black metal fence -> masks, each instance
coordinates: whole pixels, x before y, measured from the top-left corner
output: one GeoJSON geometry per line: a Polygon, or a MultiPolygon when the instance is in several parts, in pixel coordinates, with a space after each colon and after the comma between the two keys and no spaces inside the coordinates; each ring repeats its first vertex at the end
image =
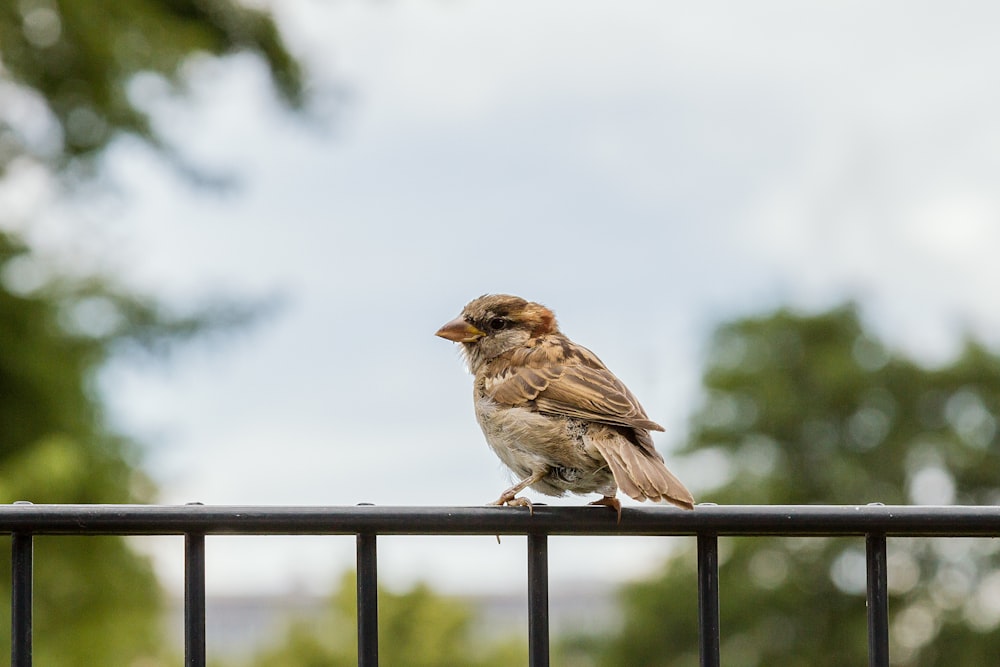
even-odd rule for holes
{"type": "Polygon", "coordinates": [[[864,536],[866,541],[869,666],[889,667],[886,550],[886,537],[1000,537],[1000,507],[822,506],[726,506],[700,505],[691,513],[668,507],[626,507],[618,524],[614,513],[601,508],[536,506],[533,514],[520,508],[478,507],[288,507],[220,506],[40,505],[20,503],[0,507],[0,532],[12,534],[12,667],[29,667],[32,660],[32,542],[35,535],[185,535],[185,664],[189,667],[205,666],[205,535],[283,535],[322,534],[357,535],[358,665],[368,667],[378,665],[377,535],[527,535],[530,667],[549,665],[548,588],[548,535],[697,536],[699,621],[701,666],[717,667],[720,663],[718,536],[864,536]]]}

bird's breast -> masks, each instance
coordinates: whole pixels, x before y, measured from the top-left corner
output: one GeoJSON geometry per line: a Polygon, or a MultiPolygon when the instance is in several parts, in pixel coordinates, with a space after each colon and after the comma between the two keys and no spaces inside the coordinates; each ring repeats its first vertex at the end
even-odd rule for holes
{"type": "Polygon", "coordinates": [[[476,416],[489,445],[501,460],[517,474],[524,476],[543,468],[588,469],[594,467],[596,462],[584,445],[585,424],[578,420],[561,416],[544,414],[527,407],[501,405],[483,393],[477,393],[475,401],[476,416]]]}

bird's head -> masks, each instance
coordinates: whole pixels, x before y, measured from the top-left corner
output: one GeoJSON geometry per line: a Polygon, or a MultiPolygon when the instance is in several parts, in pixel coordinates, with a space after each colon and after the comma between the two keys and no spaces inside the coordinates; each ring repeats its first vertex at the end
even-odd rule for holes
{"type": "Polygon", "coordinates": [[[558,332],[555,316],[549,309],[539,304],[512,295],[484,295],[467,304],[460,315],[440,328],[435,335],[461,344],[470,369],[474,373],[486,362],[508,351],[524,345],[532,338],[558,332]]]}

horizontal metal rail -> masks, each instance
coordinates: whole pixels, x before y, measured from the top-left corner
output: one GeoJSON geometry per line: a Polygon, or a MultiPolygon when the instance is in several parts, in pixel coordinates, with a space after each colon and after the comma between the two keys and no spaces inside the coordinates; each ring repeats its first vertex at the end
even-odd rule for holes
{"type": "Polygon", "coordinates": [[[614,513],[602,507],[535,506],[531,514],[527,509],[502,507],[282,506],[248,506],[50,505],[0,505],[0,533],[65,534],[165,535],[189,533],[243,535],[286,534],[479,535],[543,533],[549,535],[695,535],[708,532],[719,535],[860,536],[875,532],[890,536],[992,537],[1000,535],[1000,506],[893,506],[873,505],[851,506],[699,506],[691,512],[668,507],[625,507],[619,524],[614,513]]]}
{"type": "Polygon", "coordinates": [[[620,523],[615,513],[599,507],[534,506],[534,511],[500,507],[382,507],[370,506],[308,507],[251,506],[41,505],[19,503],[0,507],[0,533],[12,534],[12,667],[30,667],[32,659],[32,540],[35,535],[185,535],[185,666],[205,667],[205,535],[355,535],[357,540],[358,601],[358,664],[362,667],[378,666],[377,573],[377,536],[386,535],[528,535],[529,667],[545,667],[549,661],[548,610],[548,535],[698,536],[699,635],[702,667],[720,666],[718,536],[862,536],[866,539],[869,667],[889,667],[886,537],[1000,537],[1000,507],[964,506],[928,507],[868,505],[858,506],[728,506],[700,505],[691,513],[663,506],[622,509],[620,523]]]}

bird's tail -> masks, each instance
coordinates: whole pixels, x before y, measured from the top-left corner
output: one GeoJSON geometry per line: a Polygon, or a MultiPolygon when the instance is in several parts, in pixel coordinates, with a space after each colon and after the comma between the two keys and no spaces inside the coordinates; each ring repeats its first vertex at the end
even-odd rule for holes
{"type": "Polygon", "coordinates": [[[670,472],[659,457],[650,456],[623,437],[594,438],[593,442],[609,465],[619,489],[635,500],[667,501],[683,509],[691,510],[694,506],[693,496],[677,477],[670,472]]]}

